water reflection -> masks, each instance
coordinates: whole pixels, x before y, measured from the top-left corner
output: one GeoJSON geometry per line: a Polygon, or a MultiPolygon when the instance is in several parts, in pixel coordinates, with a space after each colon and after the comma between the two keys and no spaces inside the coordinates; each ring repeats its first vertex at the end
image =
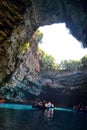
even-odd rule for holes
{"type": "Polygon", "coordinates": [[[54,109],[47,109],[45,110],[44,111],[44,117],[48,119],[52,119],[54,113],[54,109]]]}

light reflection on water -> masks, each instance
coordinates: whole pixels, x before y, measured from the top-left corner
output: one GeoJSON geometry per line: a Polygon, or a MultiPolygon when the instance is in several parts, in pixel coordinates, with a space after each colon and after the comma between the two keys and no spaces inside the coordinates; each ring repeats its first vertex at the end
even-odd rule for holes
{"type": "Polygon", "coordinates": [[[27,105],[21,105],[5,104],[7,105],[0,104],[0,130],[87,130],[87,113],[82,113],[70,111],[67,111],[70,109],[65,109],[65,110],[61,108],[63,110],[59,110],[59,108],[54,109],[44,110],[32,109],[32,107],[27,105]],[[13,105],[13,110],[12,108],[13,105]],[[4,107],[5,105],[5,109],[4,107]]]}

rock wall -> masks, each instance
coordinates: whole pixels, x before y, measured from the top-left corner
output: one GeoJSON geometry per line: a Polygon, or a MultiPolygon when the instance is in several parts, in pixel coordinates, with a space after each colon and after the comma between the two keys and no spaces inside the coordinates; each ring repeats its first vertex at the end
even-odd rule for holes
{"type": "Polygon", "coordinates": [[[39,56],[35,54],[37,54],[37,45],[32,39],[34,38],[31,38],[30,41],[32,43],[24,43],[30,46],[26,48],[26,45],[24,49],[24,46],[21,46],[21,51],[20,51],[21,53],[17,56],[15,68],[13,69],[15,69],[9,76],[5,78],[3,83],[1,84],[0,95],[2,97],[9,100],[14,101],[24,100],[26,96],[23,94],[24,92],[25,91],[29,93],[31,93],[35,95],[39,95],[41,90],[38,82],[37,81],[38,74],[40,71],[39,56]]]}
{"type": "MultiPolygon", "coordinates": [[[[86,81],[87,77],[87,71],[76,71],[78,72],[74,71],[76,72],[66,72],[60,73],[56,72],[58,73],[48,72],[50,73],[46,72],[43,76],[42,74],[42,78],[38,79],[40,80],[42,90],[40,95],[37,95],[35,98],[33,95],[33,100],[37,99],[40,100],[45,100],[55,102],[53,103],[57,106],[64,107],[73,107],[75,105],[80,104],[78,103],[87,104],[87,79],[86,81]]],[[[28,97],[30,101],[32,100],[32,96],[30,94],[31,98],[28,97]]]]}
{"type": "MultiPolygon", "coordinates": [[[[31,81],[32,74],[31,70],[36,67],[38,71],[39,70],[39,65],[37,59],[32,55],[32,51],[28,54],[32,57],[28,59],[27,52],[26,55],[20,55],[21,51],[21,46],[30,39],[33,34],[38,27],[41,26],[54,23],[60,23],[65,22],[67,27],[69,28],[71,32],[78,40],[82,41],[83,46],[87,48],[87,8],[87,4],[86,0],[53,0],[25,0],[20,0],[22,1],[14,0],[0,0],[0,82],[1,92],[6,90],[1,89],[4,87],[7,88],[5,93],[7,93],[9,87],[10,89],[12,85],[15,88],[18,86],[22,86],[22,82],[26,84],[26,80],[24,80],[28,72],[27,80],[31,81]],[[26,62],[33,65],[25,65],[26,62]],[[24,61],[21,64],[20,61],[24,61]],[[36,63],[37,61],[37,65],[35,65],[36,63]],[[12,84],[11,85],[7,85],[10,84],[12,84]]],[[[38,72],[37,73],[35,68],[32,75],[34,75],[32,79],[36,82],[38,72]]],[[[33,85],[35,89],[31,87],[32,94],[34,91],[38,86],[36,83],[36,88],[34,82],[33,85]]],[[[26,85],[25,85],[21,88],[25,89],[26,85]]],[[[14,89],[11,89],[11,93],[14,90],[14,89]]],[[[39,88],[38,91],[42,91],[39,88]]]]}
{"type": "Polygon", "coordinates": [[[16,59],[20,52],[20,48],[21,44],[24,44],[31,36],[38,27],[41,26],[48,24],[64,22],[66,23],[66,26],[70,28],[71,32],[78,40],[82,41],[82,45],[83,44],[85,48],[87,44],[87,35],[86,31],[87,27],[87,11],[86,6],[87,4],[85,0],[76,0],[72,1],[66,0],[53,0],[55,1],[49,0],[21,0],[20,2],[16,0],[1,0],[0,3],[0,18],[1,16],[0,23],[0,68],[0,82],[2,82],[6,76],[13,72],[15,69],[16,59]]]}

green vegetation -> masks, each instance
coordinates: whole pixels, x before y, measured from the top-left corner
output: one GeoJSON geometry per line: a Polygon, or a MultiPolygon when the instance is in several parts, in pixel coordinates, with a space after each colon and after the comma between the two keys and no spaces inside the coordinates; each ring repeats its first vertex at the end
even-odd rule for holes
{"type": "Polygon", "coordinates": [[[64,71],[74,71],[83,70],[87,69],[87,55],[86,55],[79,60],[78,61],[70,60],[65,60],[60,62],[62,63],[58,64],[56,63],[54,57],[52,57],[52,56],[47,54],[43,51],[40,49],[39,50],[40,55],[41,53],[41,58],[40,62],[41,66],[41,70],[42,72],[49,71],[61,71],[59,70],[64,71]]]}
{"type": "Polygon", "coordinates": [[[46,71],[50,71],[51,70],[52,71],[59,70],[60,67],[59,66],[55,61],[54,57],[52,57],[52,56],[47,54],[43,51],[40,49],[38,49],[39,53],[41,54],[41,58],[40,62],[41,66],[41,70],[42,72],[46,71]]]}
{"type": "Polygon", "coordinates": [[[34,32],[35,40],[35,41],[37,44],[42,43],[43,33],[39,32],[41,31],[37,29],[35,33],[34,32]]]}
{"type": "Polygon", "coordinates": [[[65,61],[61,61],[60,65],[60,69],[70,71],[75,71],[81,69],[81,60],[77,61],[71,60],[63,60],[65,61]]]}
{"type": "MultiPolygon", "coordinates": [[[[40,63],[41,67],[41,72],[52,71],[61,71],[59,70],[64,71],[75,71],[87,69],[87,55],[86,55],[79,60],[76,61],[72,60],[64,60],[60,62],[62,63],[58,64],[56,63],[54,57],[52,57],[52,56],[47,54],[42,50],[38,48],[38,51],[41,55],[40,63]]],[[[37,44],[41,43],[41,42],[43,35],[39,30],[37,30],[34,35],[34,36],[36,43],[39,43],[37,44]]]]}
{"type": "Polygon", "coordinates": [[[30,46],[30,43],[28,42],[26,43],[21,46],[21,53],[24,54],[27,48],[28,50],[30,46]]]}
{"type": "Polygon", "coordinates": [[[86,55],[79,60],[78,61],[70,60],[69,61],[65,60],[60,63],[60,67],[62,70],[73,71],[79,70],[83,70],[87,69],[87,55],[86,55]]]}
{"type": "Polygon", "coordinates": [[[81,60],[81,65],[83,69],[87,69],[87,55],[85,55],[81,60]]]}

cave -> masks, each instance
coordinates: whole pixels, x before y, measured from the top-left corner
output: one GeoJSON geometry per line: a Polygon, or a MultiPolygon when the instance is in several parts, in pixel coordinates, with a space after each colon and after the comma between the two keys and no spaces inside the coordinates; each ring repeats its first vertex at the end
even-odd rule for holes
{"type": "MultiPolygon", "coordinates": [[[[26,42],[32,41],[31,38],[38,27],[46,25],[50,25],[54,23],[63,23],[65,22],[67,27],[69,28],[72,35],[78,40],[82,42],[83,46],[83,47],[87,47],[87,8],[87,4],[86,0],[53,0],[24,0],[19,1],[17,0],[1,0],[0,3],[0,82],[1,88],[0,93],[1,93],[3,97],[7,91],[12,95],[16,95],[11,92],[13,92],[15,87],[19,89],[24,89],[23,91],[27,90],[31,93],[35,94],[36,93],[40,93],[40,89],[37,82],[37,74],[39,71],[39,64],[38,60],[36,65],[35,63],[36,59],[35,58],[32,49],[30,53],[26,51],[26,55],[22,54],[21,53],[21,49],[26,42]],[[32,86],[31,89],[25,87],[27,86],[25,85],[29,85],[32,80],[34,88],[36,85],[36,89],[35,90],[32,86]],[[23,62],[26,62],[26,68],[28,69],[25,69],[23,62]],[[28,53],[30,54],[29,58],[26,57],[28,57],[28,53]],[[26,82],[26,79],[30,81],[26,82]],[[29,62],[28,66],[27,62],[29,62]],[[2,93],[3,90],[3,95],[2,93]]],[[[8,93],[7,97],[10,98],[8,93]]],[[[33,45],[31,48],[33,49],[33,45]]]]}

